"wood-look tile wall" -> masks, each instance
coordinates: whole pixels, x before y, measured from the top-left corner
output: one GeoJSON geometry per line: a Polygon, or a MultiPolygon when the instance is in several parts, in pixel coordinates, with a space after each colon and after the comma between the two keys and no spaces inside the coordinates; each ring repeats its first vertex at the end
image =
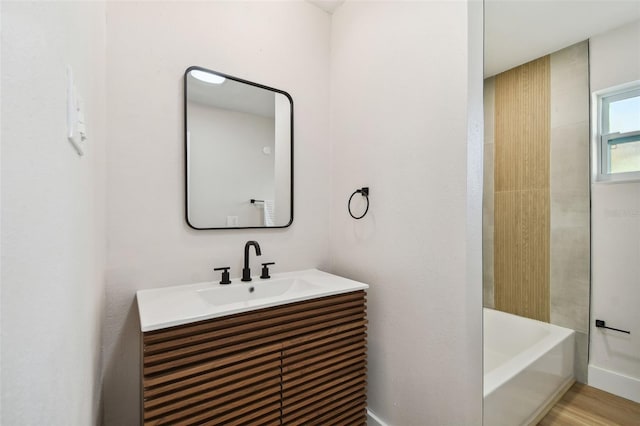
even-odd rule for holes
{"type": "Polygon", "coordinates": [[[550,315],[550,254],[550,199],[549,170],[550,136],[550,57],[546,56],[498,75],[495,80],[495,154],[494,177],[495,194],[494,203],[494,292],[495,308],[507,312],[548,322],[550,315]]]}

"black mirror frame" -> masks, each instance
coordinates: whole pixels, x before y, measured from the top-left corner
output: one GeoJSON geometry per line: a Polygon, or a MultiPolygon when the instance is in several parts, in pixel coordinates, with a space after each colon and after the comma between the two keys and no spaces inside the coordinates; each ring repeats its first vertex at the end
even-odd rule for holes
{"type": "Polygon", "coordinates": [[[293,223],[294,215],[294,112],[294,105],[292,97],[287,92],[226,74],[208,69],[198,66],[191,66],[186,69],[183,78],[183,103],[184,165],[184,184],[185,192],[184,196],[185,204],[185,220],[188,226],[195,230],[221,230],[244,229],[276,229],[287,228],[293,223]],[[290,185],[290,220],[286,225],[278,226],[225,227],[215,228],[201,228],[193,226],[189,221],[188,206],[188,175],[187,177],[188,165],[187,130],[187,76],[191,70],[197,70],[210,73],[238,82],[250,85],[259,88],[279,93],[287,97],[291,105],[290,116],[290,174],[291,178],[290,185]]]}

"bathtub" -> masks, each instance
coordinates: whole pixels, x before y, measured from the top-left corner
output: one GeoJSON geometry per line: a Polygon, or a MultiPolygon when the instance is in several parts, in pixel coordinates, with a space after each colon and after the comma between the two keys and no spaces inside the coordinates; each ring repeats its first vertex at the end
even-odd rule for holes
{"type": "Polygon", "coordinates": [[[569,329],[491,309],[484,308],[484,426],[512,426],[529,424],[538,420],[574,381],[574,331],[569,329]]]}

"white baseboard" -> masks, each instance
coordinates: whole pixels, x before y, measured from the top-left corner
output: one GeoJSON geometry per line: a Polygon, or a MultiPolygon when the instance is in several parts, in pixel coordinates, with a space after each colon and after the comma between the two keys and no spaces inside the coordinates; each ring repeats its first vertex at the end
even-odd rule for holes
{"type": "Polygon", "coordinates": [[[640,379],[634,378],[589,364],[588,369],[588,385],[636,402],[640,403],[640,379]]]}
{"type": "Polygon", "coordinates": [[[367,426],[389,426],[388,424],[384,422],[374,413],[369,409],[367,409],[367,426]]]}

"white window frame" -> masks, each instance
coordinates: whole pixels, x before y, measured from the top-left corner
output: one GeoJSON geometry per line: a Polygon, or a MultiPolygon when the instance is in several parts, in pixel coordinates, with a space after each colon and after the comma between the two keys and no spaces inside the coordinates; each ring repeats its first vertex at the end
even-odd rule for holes
{"type": "Polygon", "coordinates": [[[640,181],[640,171],[617,173],[609,173],[609,145],[610,141],[638,137],[640,134],[640,130],[622,133],[609,133],[608,130],[609,116],[608,118],[609,111],[608,107],[610,103],[633,97],[640,96],[640,81],[636,81],[631,83],[593,93],[595,107],[594,112],[594,122],[597,123],[597,128],[594,134],[594,148],[593,152],[596,154],[593,162],[595,179],[596,182],[615,182],[640,181]]]}

